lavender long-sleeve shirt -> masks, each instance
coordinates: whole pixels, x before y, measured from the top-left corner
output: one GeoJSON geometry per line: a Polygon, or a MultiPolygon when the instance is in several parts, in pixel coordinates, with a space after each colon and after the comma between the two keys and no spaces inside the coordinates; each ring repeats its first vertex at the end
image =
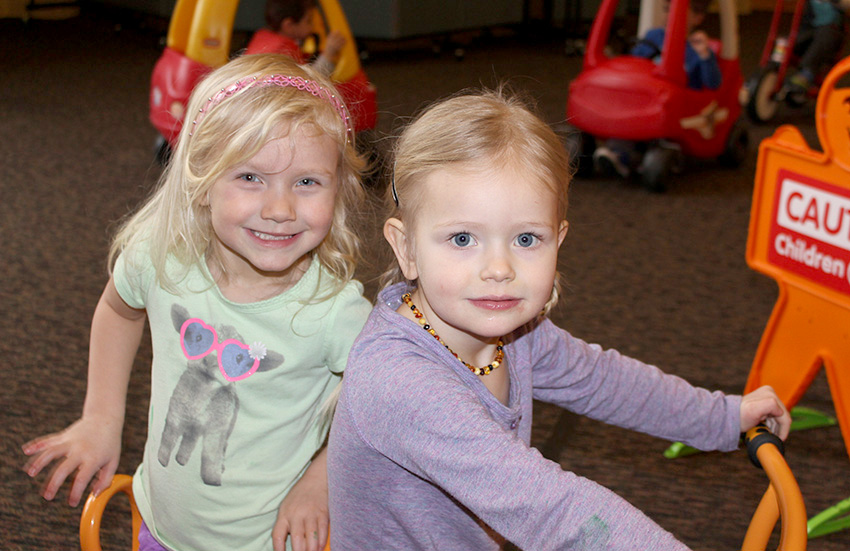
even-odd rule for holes
{"type": "Polygon", "coordinates": [[[434,338],[395,311],[405,290],[401,284],[385,289],[351,352],[329,442],[329,480],[332,548],[336,551],[375,549],[497,550],[506,539],[525,549],[628,550],[683,550],[685,546],[622,498],[594,482],[564,470],[529,446],[534,398],[589,417],[706,449],[732,450],[738,446],[740,397],[699,389],[656,368],[577,339],[546,320],[514,333],[506,342],[505,350],[511,385],[509,407],[502,404],[434,338]]]}

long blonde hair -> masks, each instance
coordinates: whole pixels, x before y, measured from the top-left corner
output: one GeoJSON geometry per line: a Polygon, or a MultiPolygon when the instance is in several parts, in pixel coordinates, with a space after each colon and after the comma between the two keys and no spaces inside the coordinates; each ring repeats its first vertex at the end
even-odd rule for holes
{"type": "MultiPolygon", "coordinates": [[[[535,114],[527,101],[503,89],[466,91],[435,103],[425,109],[402,133],[395,144],[392,181],[385,194],[387,217],[397,218],[407,225],[413,223],[421,201],[422,184],[433,171],[453,165],[475,165],[485,162],[498,166],[512,165],[522,167],[527,175],[551,191],[557,200],[557,214],[565,220],[568,203],[568,190],[571,177],[569,158],[563,143],[549,126],[535,114]]],[[[404,281],[404,276],[394,259],[382,276],[382,285],[404,281]]],[[[560,284],[560,274],[556,274],[552,296],[546,307],[547,312],[557,301],[560,284]]]]}
{"type": "Polygon", "coordinates": [[[366,162],[356,153],[348,121],[327,97],[322,97],[294,86],[247,86],[239,88],[217,103],[209,99],[247,79],[261,79],[275,75],[305,79],[339,97],[330,81],[309,67],[300,65],[284,55],[262,54],[238,57],[207,75],[193,91],[187,107],[187,119],[202,114],[195,124],[188,120],[184,123],[171,159],[154,192],[138,211],[124,222],[113,241],[109,256],[109,267],[122,252],[140,250],[139,244],[145,243],[159,284],[171,292],[178,292],[177,283],[192,266],[203,262],[212,253],[213,231],[209,211],[200,205],[216,180],[228,169],[246,161],[257,153],[275,134],[280,125],[288,126],[293,137],[297,128],[306,125],[333,138],[339,146],[340,160],[337,170],[339,191],[337,196],[331,230],[313,254],[336,279],[326,297],[337,293],[353,276],[361,245],[350,220],[366,197],[360,179],[366,162]],[[172,259],[183,267],[183,272],[174,273],[172,259]]]}

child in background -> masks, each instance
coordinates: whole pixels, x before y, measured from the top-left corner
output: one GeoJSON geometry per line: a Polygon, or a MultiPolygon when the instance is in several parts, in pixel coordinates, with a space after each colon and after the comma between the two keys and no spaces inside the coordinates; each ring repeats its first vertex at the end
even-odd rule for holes
{"type": "MultiPolygon", "coordinates": [[[[313,17],[316,5],[316,0],[267,0],[265,8],[266,28],[257,30],[245,50],[245,54],[272,53],[281,53],[291,57],[301,64],[308,63],[301,49],[301,43],[313,33],[313,17]]],[[[326,76],[330,76],[335,67],[336,60],[346,41],[345,37],[337,31],[331,31],[326,38],[325,48],[312,64],[326,76]]]]}
{"type": "Polygon", "coordinates": [[[850,6],[850,0],[808,0],[800,25],[793,52],[800,57],[798,70],[789,79],[787,92],[795,103],[802,104],[805,100],[807,92],[814,82],[817,75],[834,63],[844,41],[844,14],[850,6]]]}
{"type": "Polygon", "coordinates": [[[667,439],[680,440],[704,450],[736,450],[741,432],[766,419],[775,420],[781,438],[789,434],[790,416],[771,388],[763,387],[742,398],[696,388],[649,365],[577,339],[544,316],[557,299],[557,252],[567,232],[568,156],[553,131],[516,99],[489,92],[455,97],[431,106],[403,132],[395,148],[395,174],[388,197],[391,213],[383,232],[397,258],[387,276],[395,283],[385,288],[351,352],[329,439],[331,546],[334,551],[384,549],[496,550],[507,540],[524,549],[682,550],[684,546],[638,510],[604,487],[566,471],[530,446],[533,398],[555,404],[582,415],[667,439]]]}
{"type": "MultiPolygon", "coordinates": [[[[704,89],[715,90],[721,85],[722,74],[716,57],[710,46],[708,34],[697,28],[703,23],[708,8],[709,0],[690,0],[687,15],[688,41],[685,50],[685,72],[687,76],[687,86],[692,89],[704,89]]],[[[625,178],[630,176],[634,167],[639,164],[641,155],[634,143],[627,140],[609,139],[594,152],[594,161],[599,171],[611,177],[618,176],[625,178]]],[[[631,51],[631,55],[657,61],[661,55],[666,33],[666,22],[669,11],[669,0],[663,3],[664,15],[664,22],[662,26],[648,30],[631,51]]]]}
{"type": "MultiPolygon", "coordinates": [[[[706,32],[697,28],[703,23],[708,8],[709,0],[690,0],[687,15],[688,41],[685,52],[685,70],[688,77],[688,87],[694,89],[716,89],[720,86],[722,77],[716,57],[709,44],[709,38],[706,32]]],[[[660,57],[666,33],[665,25],[648,30],[631,51],[631,55],[654,60],[660,57]]],[[[663,4],[666,26],[666,18],[669,12],[669,0],[663,4]]]]}
{"type": "Polygon", "coordinates": [[[214,549],[282,551],[288,536],[293,550],[321,550],[326,543],[328,522],[324,405],[334,396],[350,347],[371,309],[353,275],[359,244],[349,218],[364,195],[359,178],[363,163],[355,152],[348,113],[328,79],[282,55],[241,56],[212,72],[195,88],[188,107],[198,118],[183,127],[173,156],[154,195],[121,228],[110,249],[111,276],[97,306],[92,323],[87,394],[81,418],[63,431],[25,443],[26,471],[32,478],[54,461],[42,494],[52,500],[67,477],[74,476],[68,502],[75,507],[92,478],[95,494],[108,487],[119,460],[128,378],[148,318],[153,346],[150,412],[144,458],[133,479],[133,490],[144,522],[139,539],[142,550],[206,551],[214,549]]]}

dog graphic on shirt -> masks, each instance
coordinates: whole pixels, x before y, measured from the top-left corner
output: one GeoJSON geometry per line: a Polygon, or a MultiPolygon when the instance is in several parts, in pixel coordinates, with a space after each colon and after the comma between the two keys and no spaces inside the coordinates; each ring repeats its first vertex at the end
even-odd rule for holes
{"type": "Polygon", "coordinates": [[[175,461],[182,466],[186,464],[197,445],[201,443],[201,478],[206,485],[221,486],[227,443],[236,421],[239,408],[237,382],[252,375],[278,368],[285,361],[282,354],[268,350],[260,343],[246,345],[234,327],[226,325],[213,326],[198,318],[192,318],[183,306],[174,303],[171,310],[172,322],[180,337],[180,345],[187,360],[186,369],[179,379],[170,399],[158,454],[159,463],[167,467],[176,446],[175,461]]]}

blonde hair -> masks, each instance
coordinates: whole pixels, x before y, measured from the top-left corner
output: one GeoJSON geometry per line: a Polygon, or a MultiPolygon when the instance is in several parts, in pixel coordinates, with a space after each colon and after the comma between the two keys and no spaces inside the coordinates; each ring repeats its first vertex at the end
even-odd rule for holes
{"type": "MultiPolygon", "coordinates": [[[[291,85],[244,86],[217,102],[209,100],[236,83],[255,77],[259,80],[272,74],[309,80],[339,97],[330,81],[309,67],[299,65],[287,56],[275,54],[261,54],[238,57],[210,73],[197,85],[190,98],[186,112],[188,118],[202,113],[196,124],[185,120],[171,159],[154,193],[119,229],[110,249],[109,260],[110,268],[121,252],[139,250],[139,244],[146,243],[159,285],[172,292],[178,292],[177,284],[191,266],[204,262],[208,255],[214,255],[213,232],[209,210],[201,205],[216,180],[227,170],[250,159],[270,140],[277,137],[281,125],[288,127],[291,140],[299,128],[332,137],[339,146],[340,160],[337,170],[338,190],[331,229],[313,254],[336,279],[327,296],[335,295],[353,276],[361,245],[351,223],[351,218],[366,197],[360,179],[365,163],[356,151],[348,123],[327,99],[291,85]],[[173,259],[183,267],[183,273],[170,273],[173,259]]],[[[219,262],[214,256],[210,256],[210,261],[219,262]]]]}
{"type": "MultiPolygon", "coordinates": [[[[399,218],[406,226],[412,224],[421,201],[423,181],[434,171],[452,165],[479,165],[484,162],[500,167],[512,166],[522,168],[529,177],[552,192],[557,201],[557,212],[560,219],[565,219],[568,205],[568,190],[571,177],[569,158],[563,143],[549,126],[536,115],[527,100],[501,89],[467,91],[432,104],[404,129],[395,145],[392,181],[386,192],[384,201],[390,217],[399,218]]],[[[384,285],[405,280],[396,260],[392,262],[381,278],[384,285]]],[[[552,297],[546,307],[547,312],[557,301],[560,284],[560,274],[556,274],[552,297]]]]}

